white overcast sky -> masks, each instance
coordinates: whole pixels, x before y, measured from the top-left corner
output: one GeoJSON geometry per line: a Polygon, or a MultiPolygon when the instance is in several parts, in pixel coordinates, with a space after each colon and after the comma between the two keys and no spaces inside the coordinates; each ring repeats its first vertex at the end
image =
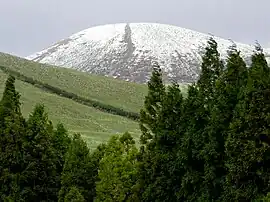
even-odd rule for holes
{"type": "Polygon", "coordinates": [[[65,38],[74,33],[93,26],[111,23],[128,22],[151,22],[171,24],[187,28],[206,33],[210,33],[227,39],[230,38],[235,41],[253,44],[255,40],[259,41],[261,45],[270,47],[270,0],[75,0],[0,0],[0,52],[5,52],[21,56],[26,56],[47,47],[61,39],[65,38]]]}

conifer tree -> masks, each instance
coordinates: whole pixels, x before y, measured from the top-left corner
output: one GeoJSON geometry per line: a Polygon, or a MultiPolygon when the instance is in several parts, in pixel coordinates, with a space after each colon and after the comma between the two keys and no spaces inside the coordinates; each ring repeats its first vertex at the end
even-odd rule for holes
{"type": "Polygon", "coordinates": [[[270,173],[269,164],[270,150],[266,140],[269,138],[269,120],[268,116],[270,108],[270,90],[269,69],[263,53],[260,47],[256,47],[256,51],[252,58],[252,64],[249,70],[247,85],[241,94],[242,98],[238,103],[235,110],[233,120],[230,126],[229,135],[226,142],[225,149],[227,157],[226,165],[228,172],[226,179],[226,190],[225,194],[227,200],[231,200],[238,201],[242,200],[249,201],[254,199],[261,195],[266,195],[269,190],[269,181],[270,173]]]}
{"type": "Polygon", "coordinates": [[[207,201],[212,200],[211,198],[213,194],[210,192],[215,192],[215,168],[210,160],[214,160],[217,153],[216,148],[217,140],[209,134],[209,128],[208,128],[210,117],[210,113],[215,103],[216,87],[216,83],[220,77],[224,69],[223,63],[220,59],[220,55],[217,49],[217,42],[212,38],[210,38],[206,47],[202,60],[201,73],[197,84],[189,88],[189,94],[184,107],[185,124],[185,133],[182,144],[182,151],[179,149],[179,158],[182,162],[185,174],[182,181],[182,189],[180,193],[188,200],[192,200],[207,201]],[[194,113],[191,116],[190,113],[194,113]],[[200,181],[197,185],[196,183],[200,181]]]}
{"type": "Polygon", "coordinates": [[[54,131],[53,136],[52,134],[53,144],[54,148],[59,152],[59,159],[63,160],[62,161],[63,164],[64,160],[64,156],[68,149],[70,142],[71,142],[71,138],[68,136],[68,132],[62,123],[58,123],[55,130],[54,131]]]}
{"type": "Polygon", "coordinates": [[[138,181],[140,189],[140,197],[143,197],[139,200],[143,200],[147,201],[143,195],[148,194],[150,198],[151,193],[146,191],[149,187],[151,183],[152,176],[151,175],[151,170],[153,165],[154,164],[150,163],[154,161],[154,152],[153,150],[156,144],[156,141],[153,142],[153,138],[155,138],[158,131],[159,124],[158,120],[160,117],[160,113],[165,94],[166,94],[165,90],[165,86],[162,80],[162,72],[160,66],[157,64],[155,64],[153,70],[152,75],[148,84],[148,93],[145,99],[144,104],[144,108],[140,112],[140,123],[139,123],[142,134],[140,138],[140,141],[142,144],[139,155],[138,154],[139,160],[139,181],[138,181]]]}
{"type": "Polygon", "coordinates": [[[91,184],[92,182],[91,188],[89,191],[89,196],[90,194],[93,199],[97,198],[96,197],[96,185],[100,180],[99,176],[98,175],[100,166],[100,162],[103,157],[104,157],[106,146],[107,145],[103,143],[99,145],[98,146],[91,154],[90,156],[91,162],[90,160],[91,168],[91,173],[88,173],[88,174],[91,179],[91,184]]]}
{"type": "Polygon", "coordinates": [[[146,143],[150,140],[151,140],[153,135],[157,130],[157,125],[158,127],[157,121],[159,113],[161,107],[161,103],[165,94],[165,87],[162,81],[162,72],[160,67],[158,64],[154,64],[154,66],[151,78],[149,82],[148,83],[148,93],[146,97],[145,96],[144,107],[145,108],[140,111],[140,127],[142,132],[141,139],[141,143],[145,144],[146,143]]]}
{"type": "Polygon", "coordinates": [[[183,97],[178,83],[174,82],[172,84],[168,86],[167,91],[161,104],[160,114],[158,120],[158,124],[156,137],[157,141],[157,146],[160,146],[160,149],[165,150],[172,150],[179,143],[181,135],[180,137],[179,133],[181,133],[181,132],[179,128],[181,123],[182,123],[182,109],[183,97]]]}
{"type": "Polygon", "coordinates": [[[5,117],[11,116],[12,115],[17,114],[20,116],[21,116],[20,103],[19,98],[20,100],[20,95],[15,89],[15,77],[9,75],[8,79],[6,80],[5,87],[1,101],[1,110],[0,123],[1,128],[4,127],[5,123],[5,117]]]}
{"type": "Polygon", "coordinates": [[[149,195],[154,198],[158,198],[163,201],[174,201],[178,200],[178,194],[181,188],[181,179],[183,175],[182,165],[177,156],[177,153],[180,148],[181,143],[184,129],[183,118],[183,97],[179,85],[175,82],[168,86],[168,87],[161,106],[160,115],[158,121],[158,129],[155,135],[155,148],[150,152],[153,152],[153,161],[151,161],[152,165],[149,175],[149,179],[151,186],[148,187],[149,195]]]}
{"type": "Polygon", "coordinates": [[[86,143],[81,138],[80,134],[75,134],[73,137],[68,150],[65,156],[65,161],[63,171],[61,177],[61,189],[59,192],[59,196],[58,201],[63,202],[67,194],[68,194],[72,187],[76,187],[79,191],[86,201],[93,201],[96,193],[93,193],[93,188],[95,188],[95,182],[97,179],[96,175],[98,174],[96,169],[100,166],[98,164],[100,159],[95,158],[91,159],[90,153],[86,143]]]}
{"type": "Polygon", "coordinates": [[[8,199],[19,201],[20,197],[21,187],[19,186],[20,182],[23,177],[22,172],[24,165],[24,158],[22,152],[22,145],[24,140],[25,130],[25,121],[21,113],[20,108],[19,93],[15,89],[15,79],[13,76],[9,76],[6,82],[5,88],[0,104],[0,163],[0,201],[8,199]]]}
{"type": "Polygon", "coordinates": [[[57,185],[57,187],[61,187],[61,172],[62,174],[65,159],[65,155],[68,149],[71,139],[68,135],[68,133],[63,124],[59,123],[58,123],[55,130],[54,131],[52,137],[52,145],[56,153],[57,160],[56,167],[57,171],[57,175],[55,179],[55,181],[57,185]]]}
{"type": "Polygon", "coordinates": [[[55,150],[53,146],[52,138],[53,128],[50,121],[48,120],[48,116],[44,109],[44,105],[37,104],[34,110],[30,116],[27,122],[27,127],[26,140],[23,146],[23,150],[25,161],[27,165],[23,173],[24,175],[24,181],[22,185],[20,185],[24,187],[22,198],[27,201],[53,201],[57,200],[57,196],[59,189],[56,182],[57,172],[56,163],[57,165],[57,158],[55,150]]]}
{"type": "Polygon", "coordinates": [[[206,46],[205,52],[202,58],[201,74],[197,83],[201,93],[204,98],[205,99],[209,101],[213,99],[215,86],[215,82],[217,79],[221,74],[224,68],[223,62],[220,59],[220,55],[217,49],[217,42],[211,37],[208,41],[207,48],[206,46]]]}
{"type": "Polygon", "coordinates": [[[226,174],[225,164],[225,151],[224,147],[227,136],[228,128],[230,124],[233,114],[233,112],[238,101],[241,89],[246,86],[247,76],[247,68],[245,63],[240,56],[240,52],[235,49],[233,46],[229,53],[227,61],[226,68],[217,80],[216,79],[215,92],[213,98],[214,103],[211,104],[210,117],[206,130],[208,134],[208,138],[206,146],[204,149],[205,155],[205,165],[207,166],[208,176],[206,173],[205,181],[207,185],[209,193],[208,195],[214,200],[216,200],[222,195],[224,182],[226,174]]]}
{"type": "MultiPolygon", "coordinates": [[[[217,91],[217,96],[221,99],[225,99],[224,103],[227,102],[227,107],[229,111],[232,111],[237,103],[241,92],[246,87],[248,75],[248,70],[246,65],[244,61],[241,57],[240,55],[240,51],[237,51],[234,46],[233,46],[230,51],[228,57],[226,66],[226,70],[225,70],[220,78],[218,83],[216,86],[217,91]]],[[[218,100],[219,102],[222,100],[218,100]]],[[[225,103],[223,106],[225,107],[225,103]]]]}
{"type": "Polygon", "coordinates": [[[183,106],[183,115],[182,124],[184,129],[184,133],[178,149],[177,154],[176,162],[181,163],[183,171],[181,182],[181,188],[178,194],[179,199],[186,201],[200,201],[200,197],[204,194],[205,190],[203,188],[202,184],[204,177],[204,159],[202,153],[205,143],[205,126],[208,122],[208,118],[206,115],[206,110],[204,106],[204,100],[200,93],[199,89],[196,84],[193,84],[188,87],[188,93],[187,97],[184,101],[183,106]]]}
{"type": "Polygon", "coordinates": [[[136,159],[138,151],[135,145],[135,142],[129,133],[124,133],[121,137],[117,136],[113,136],[109,141],[106,146],[105,153],[100,163],[99,171],[98,175],[99,179],[96,186],[97,196],[95,201],[138,201],[137,190],[137,159],[136,159]]]}
{"type": "Polygon", "coordinates": [[[146,98],[144,107],[141,111],[141,118],[140,123],[142,131],[142,140],[145,136],[145,129],[149,129],[151,133],[151,141],[142,143],[145,143],[140,153],[139,172],[139,181],[141,192],[140,196],[143,197],[139,200],[148,201],[158,200],[167,201],[173,201],[177,198],[176,193],[180,190],[179,178],[181,170],[178,166],[174,166],[177,149],[181,134],[181,130],[179,129],[181,121],[182,105],[183,98],[178,84],[174,83],[168,87],[168,92],[166,92],[162,80],[161,73],[157,74],[156,70],[154,69],[152,76],[148,84],[149,88],[148,96],[146,98]]]}

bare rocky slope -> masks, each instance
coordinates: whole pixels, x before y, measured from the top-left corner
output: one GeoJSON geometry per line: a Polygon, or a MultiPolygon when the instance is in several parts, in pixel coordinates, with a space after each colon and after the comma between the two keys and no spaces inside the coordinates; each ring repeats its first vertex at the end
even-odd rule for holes
{"type": "MultiPolygon", "coordinates": [[[[144,83],[148,81],[152,70],[151,66],[154,61],[158,62],[163,70],[165,82],[173,80],[183,83],[189,83],[196,80],[200,71],[201,57],[208,39],[211,35],[201,33],[187,29],[170,25],[151,23],[133,23],[129,24],[123,23],[118,24],[112,24],[94,27],[81,31],[39,52],[27,57],[28,59],[43,63],[72,68],[85,72],[108,76],[138,83],[144,83]]],[[[254,46],[231,41],[218,37],[212,36],[217,41],[222,60],[226,58],[228,49],[234,42],[241,53],[245,60],[249,63],[250,56],[253,52],[254,46]]],[[[270,54],[270,49],[263,49],[268,57],[270,54]]]]}

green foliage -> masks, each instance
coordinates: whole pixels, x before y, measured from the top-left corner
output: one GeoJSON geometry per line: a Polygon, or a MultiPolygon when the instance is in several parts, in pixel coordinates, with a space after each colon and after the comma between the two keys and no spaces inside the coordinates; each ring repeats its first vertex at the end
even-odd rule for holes
{"type": "Polygon", "coordinates": [[[142,146],[139,157],[139,176],[140,198],[141,201],[151,201],[155,200],[164,201],[173,201],[177,200],[176,192],[180,190],[179,182],[181,175],[181,167],[177,160],[177,150],[181,136],[182,106],[183,98],[178,84],[174,83],[166,91],[163,83],[162,82],[162,76],[159,66],[154,71],[151,79],[148,84],[149,88],[149,92],[146,98],[144,107],[141,111],[141,117],[140,124],[142,132],[141,140],[144,145],[142,146]]]}
{"type": "Polygon", "coordinates": [[[72,187],[66,196],[65,195],[64,202],[85,202],[85,201],[79,190],[75,187],[72,187]]]}
{"type": "Polygon", "coordinates": [[[225,152],[224,146],[227,138],[228,129],[233,115],[233,112],[238,101],[238,95],[240,95],[241,91],[246,84],[247,76],[247,68],[243,60],[240,56],[240,52],[232,49],[229,54],[227,61],[226,68],[219,77],[216,78],[214,89],[213,100],[210,104],[211,108],[209,111],[209,119],[207,125],[205,129],[205,133],[207,133],[207,137],[205,140],[205,145],[203,149],[205,162],[204,175],[204,179],[206,188],[205,193],[208,193],[208,200],[217,200],[221,195],[223,191],[223,186],[226,174],[225,164],[224,166],[225,152]]]}
{"type": "Polygon", "coordinates": [[[22,197],[27,201],[53,201],[57,200],[57,196],[59,189],[59,182],[57,182],[57,161],[58,161],[55,149],[53,147],[52,134],[53,136],[53,128],[51,123],[48,118],[48,116],[45,112],[43,105],[37,104],[33,112],[29,117],[27,124],[27,129],[23,146],[24,158],[27,165],[23,172],[24,178],[23,184],[24,190],[22,197]]]}
{"type": "Polygon", "coordinates": [[[9,76],[6,82],[6,86],[3,95],[2,99],[0,102],[0,153],[0,194],[1,200],[6,200],[7,198],[19,201],[21,188],[17,185],[20,183],[22,176],[21,172],[22,172],[24,164],[24,157],[22,153],[22,147],[24,139],[25,129],[25,121],[21,113],[20,109],[19,94],[15,89],[15,77],[9,76]]]}
{"type": "Polygon", "coordinates": [[[22,116],[20,108],[20,95],[15,89],[15,77],[9,76],[6,82],[6,85],[0,105],[0,145],[1,143],[0,152],[0,201],[56,201],[60,185],[60,178],[61,168],[61,162],[68,143],[68,137],[63,125],[59,124],[54,132],[52,124],[44,110],[44,105],[37,104],[33,112],[30,116],[27,122],[22,116]],[[58,153],[62,155],[57,156],[58,153]]]}
{"type": "Polygon", "coordinates": [[[235,110],[233,120],[231,124],[228,138],[225,145],[227,158],[226,165],[228,172],[226,179],[226,183],[227,187],[226,192],[226,196],[231,200],[251,200],[258,196],[269,192],[269,180],[270,175],[268,166],[270,153],[269,142],[269,116],[270,104],[269,100],[270,96],[269,68],[267,64],[264,56],[261,51],[256,51],[252,58],[252,64],[249,70],[247,85],[243,93],[243,97],[237,105],[235,110]]]}
{"type": "Polygon", "coordinates": [[[220,189],[220,178],[218,169],[219,165],[216,165],[218,158],[218,154],[217,149],[219,149],[220,134],[218,133],[214,135],[214,131],[211,131],[212,127],[216,130],[211,122],[211,114],[216,103],[217,91],[216,85],[224,70],[224,66],[217,49],[217,43],[211,37],[206,47],[202,60],[201,73],[198,82],[190,87],[188,91],[188,95],[183,104],[183,112],[181,125],[183,133],[178,152],[178,161],[181,161],[183,172],[181,182],[181,188],[178,194],[183,200],[192,201],[210,201],[215,199],[220,189]]]}
{"type": "Polygon", "coordinates": [[[88,173],[91,177],[93,183],[91,189],[89,190],[92,197],[93,198],[95,199],[97,193],[96,192],[96,183],[101,180],[100,179],[98,175],[100,167],[100,162],[104,155],[106,147],[106,144],[102,143],[103,144],[98,145],[98,147],[92,152],[90,157],[91,159],[92,172],[90,173],[88,173]]]}
{"type": "Polygon", "coordinates": [[[56,128],[53,133],[52,138],[52,147],[54,148],[57,160],[56,163],[56,174],[55,179],[56,187],[61,187],[61,172],[62,174],[65,159],[65,155],[68,149],[71,140],[66,129],[64,128],[63,124],[59,123],[58,123],[56,128]]]}
{"type": "Polygon", "coordinates": [[[270,193],[266,194],[268,195],[262,197],[258,197],[258,199],[253,200],[256,202],[269,202],[270,200],[270,193]]]}
{"type": "MultiPolygon", "coordinates": [[[[151,78],[148,84],[148,94],[145,98],[144,107],[140,113],[140,126],[142,133],[140,138],[142,145],[139,156],[139,180],[140,194],[139,196],[141,201],[146,201],[153,200],[154,191],[154,187],[155,181],[153,181],[156,176],[154,173],[152,173],[156,166],[160,166],[157,161],[159,157],[160,156],[156,155],[154,150],[157,143],[156,138],[159,131],[159,126],[160,112],[162,109],[163,102],[166,93],[165,86],[162,81],[162,76],[161,69],[157,64],[153,70],[151,78]]],[[[160,188],[155,191],[160,191],[160,188]]]]}
{"type": "Polygon", "coordinates": [[[140,126],[142,133],[140,140],[144,144],[150,141],[155,133],[158,129],[158,124],[157,120],[159,115],[159,112],[161,107],[161,103],[165,94],[165,86],[162,81],[162,76],[161,69],[157,64],[153,69],[152,75],[150,80],[148,83],[148,93],[146,97],[145,96],[144,107],[140,112],[140,126]]]}
{"type": "Polygon", "coordinates": [[[187,99],[184,100],[183,107],[183,113],[182,126],[184,130],[183,136],[179,145],[179,149],[177,153],[177,160],[182,167],[183,171],[181,178],[181,188],[178,194],[183,200],[188,201],[194,201],[199,200],[198,198],[203,196],[205,193],[203,182],[204,178],[204,149],[205,143],[207,140],[207,136],[205,132],[205,127],[208,122],[208,113],[204,106],[204,100],[200,93],[199,88],[194,84],[189,86],[187,99]]]}
{"type": "Polygon", "coordinates": [[[176,147],[180,140],[180,136],[179,135],[182,131],[181,132],[182,127],[181,126],[183,114],[182,115],[183,109],[182,111],[183,97],[181,91],[178,84],[174,82],[172,85],[168,86],[167,91],[164,97],[161,105],[162,107],[160,111],[160,114],[158,118],[158,134],[156,134],[157,145],[162,150],[171,150],[176,147]]]}
{"type": "Polygon", "coordinates": [[[1,109],[0,114],[1,122],[0,122],[2,127],[5,127],[3,126],[5,123],[5,117],[11,116],[16,114],[21,115],[20,108],[20,101],[19,103],[20,96],[18,92],[16,92],[15,87],[15,77],[11,76],[10,75],[6,81],[5,88],[1,102],[1,109]]]}
{"type": "Polygon", "coordinates": [[[69,146],[69,148],[66,154],[64,166],[61,178],[61,189],[59,195],[58,202],[62,202],[67,194],[74,185],[80,192],[86,201],[93,201],[95,194],[92,190],[95,186],[96,174],[96,168],[98,166],[96,158],[91,159],[91,156],[88,148],[85,142],[84,142],[79,134],[75,134],[69,146]]]}
{"type": "Polygon", "coordinates": [[[112,136],[108,143],[107,143],[104,155],[100,163],[99,171],[98,175],[99,179],[96,186],[96,190],[97,194],[96,201],[139,201],[137,195],[137,161],[136,157],[138,152],[135,146],[135,142],[129,133],[124,133],[121,137],[117,136],[112,136]]]}
{"type": "Polygon", "coordinates": [[[210,38],[204,54],[202,58],[201,73],[201,74],[197,83],[204,98],[208,99],[206,100],[211,100],[213,97],[215,83],[216,79],[220,76],[223,70],[223,64],[220,59],[220,54],[218,53],[216,41],[212,38],[210,38]]]}
{"type": "Polygon", "coordinates": [[[67,131],[62,123],[58,123],[56,129],[53,134],[52,137],[53,146],[54,148],[57,152],[57,156],[59,160],[60,167],[63,167],[64,162],[64,158],[67,151],[70,143],[71,141],[70,137],[68,135],[68,131],[67,131]]]}
{"type": "Polygon", "coordinates": [[[269,159],[270,155],[269,150],[270,142],[268,125],[270,92],[269,87],[269,68],[260,48],[256,48],[257,51],[252,58],[252,65],[249,71],[235,46],[230,48],[225,70],[223,64],[220,60],[216,42],[210,38],[203,57],[202,70],[198,83],[189,87],[187,99],[183,99],[176,84],[170,85],[166,92],[162,86],[161,73],[157,74],[154,69],[153,76],[149,83],[149,93],[145,100],[145,105],[141,112],[140,124],[142,132],[142,146],[139,157],[139,171],[140,201],[249,201],[265,195],[269,192],[269,159]]]}

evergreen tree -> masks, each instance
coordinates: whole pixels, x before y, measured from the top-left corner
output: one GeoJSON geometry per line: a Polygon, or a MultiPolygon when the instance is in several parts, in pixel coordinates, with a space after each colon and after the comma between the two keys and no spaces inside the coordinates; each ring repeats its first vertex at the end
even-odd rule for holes
{"type": "Polygon", "coordinates": [[[205,126],[208,122],[207,112],[204,106],[204,100],[200,93],[199,88],[195,85],[197,84],[193,84],[188,87],[188,95],[183,104],[183,116],[182,123],[184,130],[184,134],[180,143],[177,153],[176,163],[181,163],[183,171],[181,182],[181,189],[178,194],[179,199],[186,201],[201,201],[204,199],[200,199],[205,192],[204,188],[202,183],[204,178],[204,156],[202,155],[206,137],[204,132],[205,126]]]}
{"type": "Polygon", "coordinates": [[[65,195],[64,202],[85,202],[85,201],[82,195],[79,190],[75,187],[72,187],[66,196],[65,195]]]}
{"type": "Polygon", "coordinates": [[[1,130],[4,126],[5,128],[5,117],[8,117],[13,115],[16,114],[19,116],[21,116],[20,103],[19,98],[20,100],[20,95],[15,89],[15,77],[9,75],[8,79],[6,80],[5,87],[1,101],[0,105],[1,107],[1,112],[0,110],[1,115],[0,118],[0,122],[1,130]]]}
{"type": "Polygon", "coordinates": [[[224,70],[223,62],[220,59],[220,55],[217,49],[217,44],[213,38],[210,38],[202,59],[201,73],[197,84],[190,87],[188,97],[185,102],[184,107],[184,120],[183,122],[185,130],[185,134],[182,140],[182,147],[178,150],[179,161],[182,162],[183,168],[185,173],[182,180],[182,188],[179,194],[183,196],[186,200],[212,201],[213,194],[218,195],[216,192],[217,185],[216,180],[215,165],[210,161],[214,161],[217,154],[216,148],[218,139],[210,134],[209,127],[212,109],[215,105],[217,92],[216,83],[220,77],[224,70]]]}
{"type": "MultiPolygon", "coordinates": [[[[142,131],[142,135],[141,139],[144,139],[146,132],[151,137],[151,141],[143,141],[144,145],[141,149],[139,157],[140,160],[139,165],[139,180],[141,195],[140,193],[141,200],[146,201],[160,200],[161,201],[173,201],[177,198],[176,193],[180,188],[179,179],[181,170],[179,166],[174,166],[176,153],[181,134],[180,123],[181,122],[182,104],[183,98],[180,90],[178,84],[174,83],[168,87],[168,92],[166,92],[162,80],[161,73],[157,73],[156,69],[154,69],[152,76],[148,84],[149,91],[145,101],[144,109],[141,110],[141,118],[140,123],[142,131]]],[[[162,72],[159,68],[158,72],[162,72]]]]}
{"type": "Polygon", "coordinates": [[[208,41],[208,44],[205,50],[205,52],[202,58],[201,74],[197,83],[201,93],[204,98],[205,99],[209,101],[213,99],[215,87],[215,83],[217,79],[221,74],[224,68],[223,62],[220,59],[220,55],[217,49],[217,44],[215,40],[211,37],[208,41]]]}
{"type": "Polygon", "coordinates": [[[21,113],[20,108],[19,93],[15,89],[15,79],[13,76],[9,76],[6,82],[5,88],[0,104],[0,163],[0,200],[3,201],[8,199],[18,201],[20,201],[20,196],[21,188],[19,185],[22,178],[22,172],[24,165],[24,158],[21,152],[24,139],[25,131],[25,121],[21,113]]]}
{"type": "Polygon", "coordinates": [[[99,176],[98,175],[100,166],[100,162],[103,157],[104,157],[106,146],[107,145],[103,143],[99,145],[98,146],[93,152],[92,152],[90,157],[91,161],[91,163],[90,161],[92,169],[91,173],[89,173],[90,178],[91,176],[92,181],[92,185],[90,190],[90,194],[95,200],[96,196],[96,185],[100,180],[99,176]]]}
{"type": "Polygon", "coordinates": [[[151,141],[158,131],[159,124],[158,120],[160,117],[160,112],[166,91],[165,90],[165,86],[162,81],[162,74],[161,69],[159,65],[155,64],[150,80],[148,83],[148,93],[145,99],[144,104],[144,108],[140,112],[140,123],[139,123],[142,134],[140,138],[142,145],[138,156],[139,160],[139,181],[138,181],[140,189],[140,194],[141,200],[147,201],[143,195],[148,194],[150,198],[151,193],[146,191],[151,183],[152,176],[151,175],[151,170],[153,165],[154,157],[154,151],[153,151],[156,142],[151,141]]]}
{"type": "MultiPolygon", "coordinates": [[[[225,99],[225,101],[223,101],[223,105],[220,107],[228,107],[227,111],[233,111],[240,98],[241,94],[241,93],[246,86],[247,82],[248,74],[248,70],[246,65],[244,61],[241,57],[240,55],[240,51],[238,51],[232,47],[229,53],[226,66],[226,70],[223,73],[216,86],[217,91],[216,95],[220,100],[217,101],[221,102],[221,99],[225,99]]],[[[232,112],[228,114],[232,115],[232,112]]]]}
{"type": "Polygon", "coordinates": [[[240,56],[240,51],[235,50],[233,46],[229,53],[229,56],[227,60],[226,70],[220,76],[216,81],[215,90],[213,96],[213,103],[211,104],[210,117],[207,127],[205,129],[208,135],[207,142],[204,149],[205,157],[205,164],[207,173],[205,173],[205,181],[207,188],[207,192],[211,199],[216,200],[220,197],[223,191],[223,187],[226,174],[225,164],[225,151],[224,147],[227,136],[228,128],[230,124],[233,114],[234,109],[238,101],[241,89],[246,86],[247,76],[247,68],[245,63],[240,56]]]}
{"type": "Polygon", "coordinates": [[[95,154],[94,158],[91,157],[89,150],[85,142],[84,142],[79,134],[75,134],[69,146],[69,148],[65,156],[65,161],[63,170],[61,178],[61,189],[59,192],[59,196],[58,201],[60,202],[64,201],[65,197],[69,192],[71,188],[75,186],[79,191],[82,195],[86,201],[93,201],[96,194],[92,192],[95,187],[95,183],[97,179],[97,170],[99,166],[99,161],[101,157],[104,148],[99,147],[99,151],[95,154]]]}
{"type": "Polygon", "coordinates": [[[57,175],[55,179],[55,181],[57,185],[57,187],[61,187],[61,172],[62,174],[65,159],[65,155],[68,149],[71,139],[68,135],[68,133],[66,129],[64,128],[63,124],[59,123],[58,123],[56,127],[56,131],[55,129],[52,136],[52,145],[55,150],[57,158],[56,168],[57,170],[57,175]]]}
{"type": "Polygon", "coordinates": [[[105,153],[103,158],[100,163],[99,171],[98,175],[99,179],[96,186],[97,196],[95,201],[139,201],[137,195],[137,159],[136,159],[138,151],[135,145],[135,142],[129,133],[124,133],[121,137],[115,136],[111,137],[106,147],[105,153]]]}
{"type": "Polygon", "coordinates": [[[38,104],[30,116],[27,122],[27,127],[26,140],[23,145],[23,150],[25,161],[27,165],[23,173],[24,175],[24,180],[21,186],[23,186],[24,190],[22,194],[22,198],[27,201],[53,201],[57,200],[57,196],[59,189],[56,182],[57,172],[56,163],[57,165],[57,158],[55,150],[52,143],[52,138],[53,128],[51,123],[48,119],[48,116],[45,110],[43,105],[38,104]]]}
{"type": "Polygon", "coordinates": [[[238,103],[235,110],[233,120],[231,124],[228,138],[225,146],[227,158],[226,165],[228,172],[226,179],[226,200],[240,201],[241,200],[250,201],[262,195],[266,195],[269,190],[269,181],[270,173],[269,164],[270,150],[266,140],[269,138],[269,126],[270,94],[269,68],[261,49],[258,46],[255,53],[252,57],[252,64],[249,70],[247,85],[241,94],[242,98],[238,103]]]}
{"type": "Polygon", "coordinates": [[[157,142],[157,146],[162,150],[164,150],[168,151],[172,150],[176,147],[180,140],[180,124],[182,124],[182,111],[183,97],[178,83],[174,82],[172,84],[168,86],[166,94],[164,96],[163,101],[161,104],[160,114],[158,119],[158,123],[157,132],[155,135],[155,138],[157,142]]]}
{"type": "Polygon", "coordinates": [[[64,157],[66,152],[67,152],[69,145],[71,141],[71,139],[68,135],[68,131],[67,131],[62,123],[58,123],[54,132],[52,136],[53,144],[54,148],[57,150],[58,154],[58,158],[60,162],[59,162],[63,167],[64,161],[64,157]]]}
{"type": "Polygon", "coordinates": [[[151,140],[153,135],[157,130],[158,125],[157,121],[159,114],[160,109],[161,107],[161,103],[165,94],[165,87],[162,81],[162,74],[160,66],[157,64],[155,64],[153,70],[151,78],[149,82],[148,83],[148,94],[145,98],[144,104],[144,108],[140,112],[140,127],[142,132],[141,139],[141,143],[145,144],[146,143],[150,140],[151,140]]]}
{"type": "Polygon", "coordinates": [[[145,189],[149,192],[145,192],[144,196],[150,200],[152,198],[159,198],[160,201],[174,201],[179,200],[179,194],[181,187],[181,179],[183,175],[182,165],[178,158],[177,153],[179,151],[182,139],[184,129],[183,118],[183,97],[179,85],[174,81],[168,88],[163,100],[158,121],[158,129],[155,135],[154,141],[156,146],[151,150],[152,154],[150,153],[153,159],[151,168],[148,175],[149,185],[147,189],[145,189]]]}

